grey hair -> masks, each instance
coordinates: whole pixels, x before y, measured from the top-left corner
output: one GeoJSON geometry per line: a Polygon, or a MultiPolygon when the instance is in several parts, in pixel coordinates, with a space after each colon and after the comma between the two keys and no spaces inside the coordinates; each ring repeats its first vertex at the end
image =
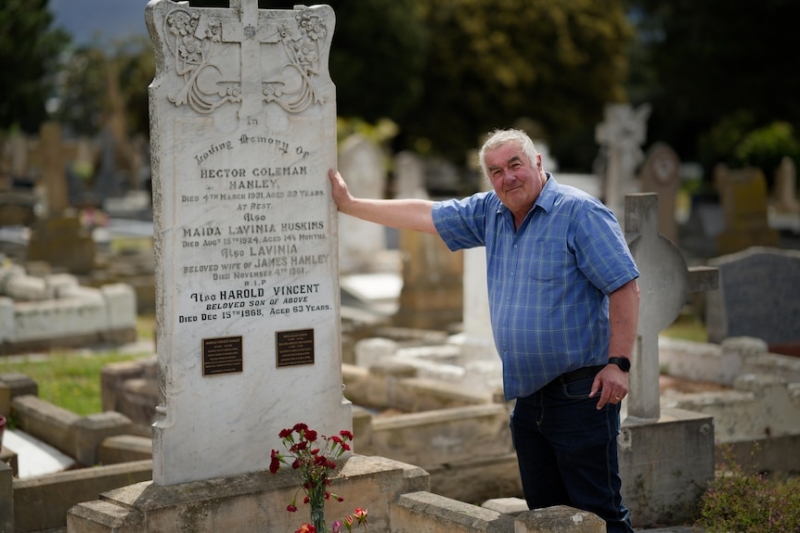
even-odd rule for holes
{"type": "Polygon", "coordinates": [[[524,154],[529,158],[531,165],[535,166],[538,153],[534,144],[528,134],[521,130],[517,129],[506,129],[492,131],[490,136],[484,143],[479,152],[479,161],[485,177],[489,178],[488,170],[486,165],[485,156],[486,152],[500,147],[511,142],[519,144],[524,154]]]}

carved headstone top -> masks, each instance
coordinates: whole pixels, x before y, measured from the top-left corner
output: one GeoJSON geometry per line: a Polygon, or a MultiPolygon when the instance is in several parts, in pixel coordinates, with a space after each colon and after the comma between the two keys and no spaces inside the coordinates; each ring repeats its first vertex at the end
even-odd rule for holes
{"type": "Polygon", "coordinates": [[[160,402],[154,427],[154,483],[162,485],[227,476],[268,469],[271,449],[282,449],[278,431],[302,421],[326,436],[351,427],[350,407],[342,396],[337,248],[337,213],[329,192],[327,170],[336,166],[335,89],[326,69],[334,26],[334,12],[326,6],[288,10],[258,10],[256,0],[232,0],[230,9],[203,9],[167,0],[150,0],[145,17],[155,47],[157,71],[150,89],[160,402]]]}
{"type": "Polygon", "coordinates": [[[633,184],[636,168],[645,156],[640,147],[646,141],[647,122],[652,108],[646,103],[634,109],[630,104],[606,104],[604,112],[604,122],[596,126],[595,141],[606,148],[608,161],[606,167],[604,194],[605,203],[620,216],[624,195],[631,192],[637,192],[633,184]]]}

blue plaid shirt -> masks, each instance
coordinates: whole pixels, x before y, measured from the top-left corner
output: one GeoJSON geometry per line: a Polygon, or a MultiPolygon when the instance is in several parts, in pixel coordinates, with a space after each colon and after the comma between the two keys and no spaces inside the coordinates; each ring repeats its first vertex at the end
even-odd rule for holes
{"type": "Polygon", "coordinates": [[[560,375],[585,366],[606,364],[609,341],[608,295],[626,283],[638,277],[639,273],[616,218],[599,200],[573,187],[558,184],[554,177],[548,173],[548,181],[519,229],[515,231],[512,213],[504,206],[494,192],[479,193],[464,199],[435,202],[433,210],[434,225],[451,251],[485,245],[490,313],[495,343],[503,364],[504,396],[508,400],[532,394],[560,375]]]}

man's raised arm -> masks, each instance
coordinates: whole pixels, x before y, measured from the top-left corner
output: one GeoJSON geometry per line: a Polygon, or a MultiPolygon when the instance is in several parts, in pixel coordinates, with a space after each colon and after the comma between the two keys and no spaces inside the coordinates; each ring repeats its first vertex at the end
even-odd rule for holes
{"type": "Polygon", "coordinates": [[[336,170],[330,169],[329,176],[332,186],[332,196],[337,205],[340,212],[364,220],[399,229],[408,229],[433,234],[437,233],[433,222],[432,213],[433,202],[420,199],[369,199],[355,198],[351,195],[343,178],[336,170]]]}

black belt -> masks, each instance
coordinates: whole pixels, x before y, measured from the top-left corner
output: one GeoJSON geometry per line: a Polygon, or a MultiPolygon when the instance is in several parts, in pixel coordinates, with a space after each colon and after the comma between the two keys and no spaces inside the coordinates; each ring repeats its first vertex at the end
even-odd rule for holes
{"type": "Polygon", "coordinates": [[[569,383],[583,379],[589,378],[593,378],[603,369],[605,365],[599,365],[597,366],[591,366],[583,367],[573,371],[562,374],[559,378],[563,383],[569,383]]]}

